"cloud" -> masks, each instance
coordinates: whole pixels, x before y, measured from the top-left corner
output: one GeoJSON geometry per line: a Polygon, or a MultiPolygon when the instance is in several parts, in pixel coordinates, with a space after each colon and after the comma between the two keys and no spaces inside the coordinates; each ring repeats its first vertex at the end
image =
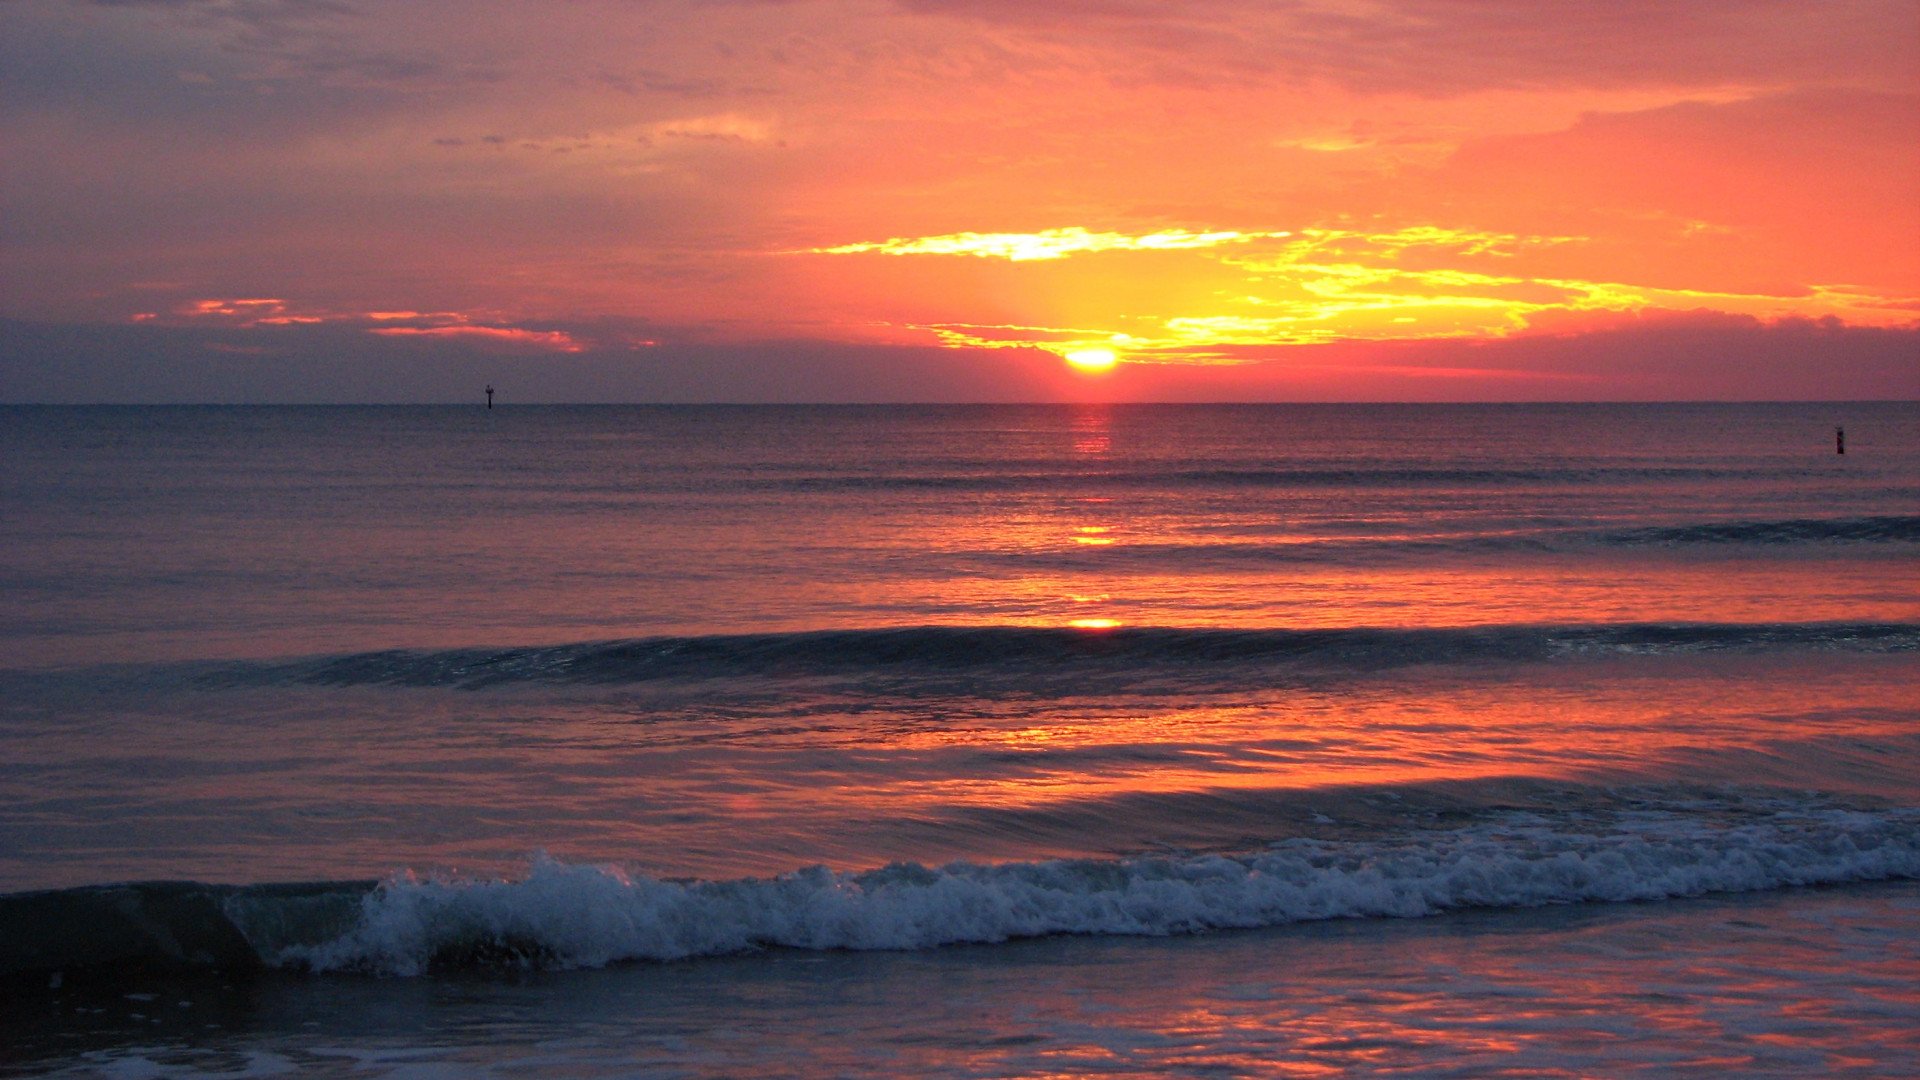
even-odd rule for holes
{"type": "Polygon", "coordinates": [[[1832,286],[1749,293],[1678,288],[1527,272],[1521,264],[1559,248],[1584,248],[1590,237],[1516,234],[1423,225],[1379,232],[1323,228],[1255,233],[1176,230],[1140,236],[1070,227],[1025,234],[956,234],[814,249],[823,255],[966,256],[1030,263],[1092,252],[1116,252],[1134,260],[1180,252],[1194,260],[1171,267],[1142,265],[1137,274],[1158,273],[1190,282],[1209,274],[1235,289],[1230,295],[1202,290],[1191,300],[1168,299],[1151,318],[1136,308],[1131,319],[1079,327],[1011,323],[932,322],[913,324],[952,348],[998,348],[1023,343],[1064,355],[1087,348],[1109,348],[1135,363],[1234,363],[1244,356],[1237,347],[1337,342],[1506,337],[1557,325],[1577,316],[1705,308],[1763,318],[1843,316],[1854,323],[1911,324],[1914,298],[1832,286]]]}
{"type": "Polygon", "coordinates": [[[481,342],[525,346],[562,352],[580,352],[584,347],[565,331],[545,330],[531,330],[523,328],[467,325],[420,327],[377,327],[367,330],[371,334],[398,337],[410,336],[475,339],[481,342]]]}
{"type": "Polygon", "coordinates": [[[625,344],[579,328],[619,317],[680,329],[645,341],[823,340],[949,347],[963,357],[1110,347],[1129,361],[1242,363],[1263,348],[1310,343],[1522,336],[1623,313],[1710,308],[1762,319],[1835,315],[1854,325],[1906,325],[1920,304],[1920,262],[1912,46],[1919,10],[1904,0],[1523,3],[1519,0],[961,0],[510,4],[502,0],[361,2],[0,0],[0,313],[43,320],[180,322],[182,305],[219,300],[202,318],[255,323],[312,319],[392,347],[490,347],[553,359],[562,333],[586,355],[625,344]],[[239,301],[281,297],[272,312],[239,301]]]}
{"type": "Polygon", "coordinates": [[[772,125],[765,121],[744,115],[731,113],[662,121],[649,126],[651,138],[738,142],[764,142],[772,137],[772,125]]]}
{"type": "MultiPolygon", "coordinates": [[[[459,339],[486,346],[569,353],[580,352],[588,346],[567,329],[532,329],[459,312],[420,312],[408,310],[342,312],[311,308],[297,309],[278,298],[200,299],[179,305],[163,323],[177,328],[211,324],[238,329],[324,324],[353,327],[370,334],[389,337],[459,339]]],[[[629,335],[606,343],[650,345],[654,342],[629,335]]],[[[160,322],[158,313],[139,313],[130,320],[135,323],[160,322]]],[[[238,347],[220,346],[230,352],[238,347]]]]}
{"type": "Polygon", "coordinates": [[[963,233],[850,244],[809,250],[792,254],[968,255],[985,258],[1000,258],[1015,262],[1060,258],[1077,254],[1112,251],[1169,251],[1198,249],[1292,235],[1286,232],[1246,233],[1231,231],[1197,232],[1173,229],[1138,235],[1110,232],[1093,233],[1083,227],[1074,226],[1029,233],[963,233]]]}
{"type": "Polygon", "coordinates": [[[1567,333],[1483,341],[1345,342],[1327,345],[1238,347],[1234,366],[1123,365],[1093,381],[1074,375],[1055,355],[1032,348],[959,349],[865,346],[798,340],[735,344],[672,344],[638,350],[588,345],[577,353],[498,352],[461,335],[371,335],[345,323],[243,327],[70,325],[0,320],[0,402],[404,402],[479,401],[479,389],[491,381],[516,401],[707,402],[1073,401],[1091,396],[1120,401],[1501,400],[1910,400],[1920,385],[1920,328],[1850,327],[1832,320],[1765,320],[1707,312],[1622,315],[1611,324],[1567,333]]]}
{"type": "Polygon", "coordinates": [[[1052,357],[1027,350],[1000,354],[985,364],[975,355],[948,349],[858,346],[799,340],[730,345],[681,344],[639,349],[589,346],[578,352],[499,351],[464,335],[385,335],[342,324],[243,327],[66,325],[0,319],[0,402],[210,403],[343,402],[479,402],[482,387],[492,383],[506,400],[517,402],[871,402],[1064,400],[1075,381],[1052,357]]]}
{"type": "Polygon", "coordinates": [[[400,52],[377,31],[373,10],[337,0],[84,0],[87,6],[129,12],[143,19],[147,28],[182,44],[196,40],[205,43],[227,60],[219,66],[239,72],[251,80],[319,80],[337,84],[407,85],[441,78],[443,68],[424,51],[400,52]]]}
{"type": "Polygon", "coordinates": [[[243,298],[239,299],[205,299],[192,302],[182,307],[180,314],[191,316],[226,316],[253,319],[277,314],[285,310],[285,301],[277,298],[243,298]]]}
{"type": "Polygon", "coordinates": [[[1611,323],[1561,334],[1533,334],[1506,338],[1332,343],[1319,345],[1234,347],[1239,364],[1226,366],[1126,365],[1108,377],[1111,400],[1220,401],[1305,401],[1320,400],[1489,401],[1911,400],[1920,384],[1920,327],[1852,327],[1831,319],[1786,318],[1772,321],[1708,311],[1616,315],[1611,323]]]}
{"type": "Polygon", "coordinates": [[[1594,113],[1562,131],[1474,139],[1431,175],[1406,178],[1405,186],[1379,198],[1444,203],[1460,215],[1496,228],[1514,222],[1598,237],[1582,253],[1588,271],[1659,285],[1748,293],[1816,284],[1845,284],[1901,298],[1920,294],[1920,139],[1920,95],[1808,90],[1724,103],[1688,102],[1634,113],[1594,113]]]}
{"type": "Polygon", "coordinates": [[[1366,92],[1456,94],[1488,89],[1562,87],[1611,88],[1638,84],[1775,86],[1808,79],[1890,88],[1915,84],[1910,45],[1920,31],[1920,12],[1902,0],[1843,0],[1815,5],[1789,0],[1575,0],[1544,10],[1535,0],[1307,0],[1277,5],[1254,0],[898,0],[902,10],[965,22],[996,24],[1102,47],[1151,77],[1171,82],[1200,83],[1277,77],[1296,81],[1327,80],[1366,92]]]}

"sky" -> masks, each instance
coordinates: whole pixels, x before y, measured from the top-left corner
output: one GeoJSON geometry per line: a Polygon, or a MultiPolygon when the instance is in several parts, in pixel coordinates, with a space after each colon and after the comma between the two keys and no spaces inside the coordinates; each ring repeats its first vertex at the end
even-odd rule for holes
{"type": "Polygon", "coordinates": [[[0,401],[459,401],[496,382],[504,401],[1920,399],[1920,5],[1910,0],[1164,0],[0,0],[0,401]]]}

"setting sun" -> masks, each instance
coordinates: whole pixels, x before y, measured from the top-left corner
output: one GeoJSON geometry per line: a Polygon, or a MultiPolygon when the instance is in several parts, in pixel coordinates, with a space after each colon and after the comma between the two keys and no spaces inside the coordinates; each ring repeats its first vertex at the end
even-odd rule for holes
{"type": "Polygon", "coordinates": [[[1089,372],[1102,372],[1112,369],[1118,361],[1113,350],[1101,348],[1079,349],[1065,354],[1066,361],[1076,369],[1089,372]]]}

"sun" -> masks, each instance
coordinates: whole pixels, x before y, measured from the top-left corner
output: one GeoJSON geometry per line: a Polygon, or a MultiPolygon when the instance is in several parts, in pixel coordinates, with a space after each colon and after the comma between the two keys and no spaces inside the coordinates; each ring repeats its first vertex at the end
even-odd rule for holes
{"type": "Polygon", "coordinates": [[[1102,348],[1088,348],[1066,353],[1065,358],[1070,365],[1080,370],[1090,372],[1101,372],[1111,369],[1117,362],[1117,358],[1113,350],[1102,348]]]}

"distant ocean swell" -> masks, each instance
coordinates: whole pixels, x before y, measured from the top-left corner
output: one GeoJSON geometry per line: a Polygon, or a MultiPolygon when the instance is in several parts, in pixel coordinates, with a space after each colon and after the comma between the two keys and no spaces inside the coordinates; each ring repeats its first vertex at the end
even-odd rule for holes
{"type": "Polygon", "coordinates": [[[1825,549],[1920,544],[1920,518],[1906,515],[1828,519],[1729,520],[1614,529],[1575,527],[1517,527],[1511,530],[1378,536],[1303,535],[1280,540],[1246,540],[1197,543],[1122,543],[1097,549],[982,552],[972,557],[979,562],[1009,567],[1060,566],[1110,569],[1128,565],[1193,569],[1263,564],[1350,564],[1454,556],[1495,556],[1517,554],[1586,554],[1659,548],[1707,552],[1737,548],[1821,550],[1825,549]]]}
{"type": "Polygon", "coordinates": [[[1294,467],[1184,468],[1110,462],[1094,459],[1073,468],[1061,468],[1056,461],[1003,461],[992,471],[905,472],[882,474],[768,476],[765,470],[717,481],[724,486],[746,490],[813,492],[905,490],[1020,492],[1057,490],[1137,490],[1207,488],[1248,489],[1348,489],[1477,487],[1486,488],[1662,482],[1676,483],[1766,481],[1825,475],[1829,470],[1789,468],[1662,466],[1594,466],[1513,468],[1400,466],[1311,468],[1294,467]]]}
{"type": "Polygon", "coordinates": [[[1610,542],[1629,545],[1734,544],[1780,545],[1831,542],[1854,543],[1920,543],[1920,516],[1887,515],[1852,518],[1725,521],[1621,530],[1603,534],[1610,542]]]}
{"type": "Polygon", "coordinates": [[[1382,669],[1421,664],[1540,661],[1606,653],[1661,654],[1742,650],[1816,649],[1864,652],[1920,651],[1920,625],[1901,623],[1817,624],[1652,624],[1599,626],[1293,630],[1267,629],[928,627],[660,638],[523,648],[372,652],[294,664],[231,666],[206,677],[214,681],[286,680],[327,685],[391,685],[481,687],[524,682],[612,683],[770,675],[834,675],[878,671],[1015,675],[1037,671],[1053,674],[1275,663],[1327,669],[1382,669]]]}
{"type": "Polygon", "coordinates": [[[192,966],[264,964],[286,968],[409,976],[447,967],[502,964],[565,968],[729,954],[770,947],[809,949],[913,949],[1060,934],[1163,935],[1342,918],[1418,917],[1455,909],[1664,899],[1720,892],[1920,877],[1920,810],[1786,810],[1731,826],[1662,810],[1582,828],[1524,812],[1452,830],[1418,830],[1375,842],[1287,840],[1255,853],[929,867],[904,863],[858,874],[811,868],[769,879],[682,882],[627,876],[619,870],[537,858],[524,878],[511,881],[421,881],[403,876],[378,885],[227,887],[181,885],[87,889],[0,898],[14,953],[24,941],[52,942],[32,956],[0,955],[0,970],[44,970],[86,958],[56,956],[57,940],[34,932],[59,926],[80,952],[108,939],[145,937],[146,956],[192,966]]]}

